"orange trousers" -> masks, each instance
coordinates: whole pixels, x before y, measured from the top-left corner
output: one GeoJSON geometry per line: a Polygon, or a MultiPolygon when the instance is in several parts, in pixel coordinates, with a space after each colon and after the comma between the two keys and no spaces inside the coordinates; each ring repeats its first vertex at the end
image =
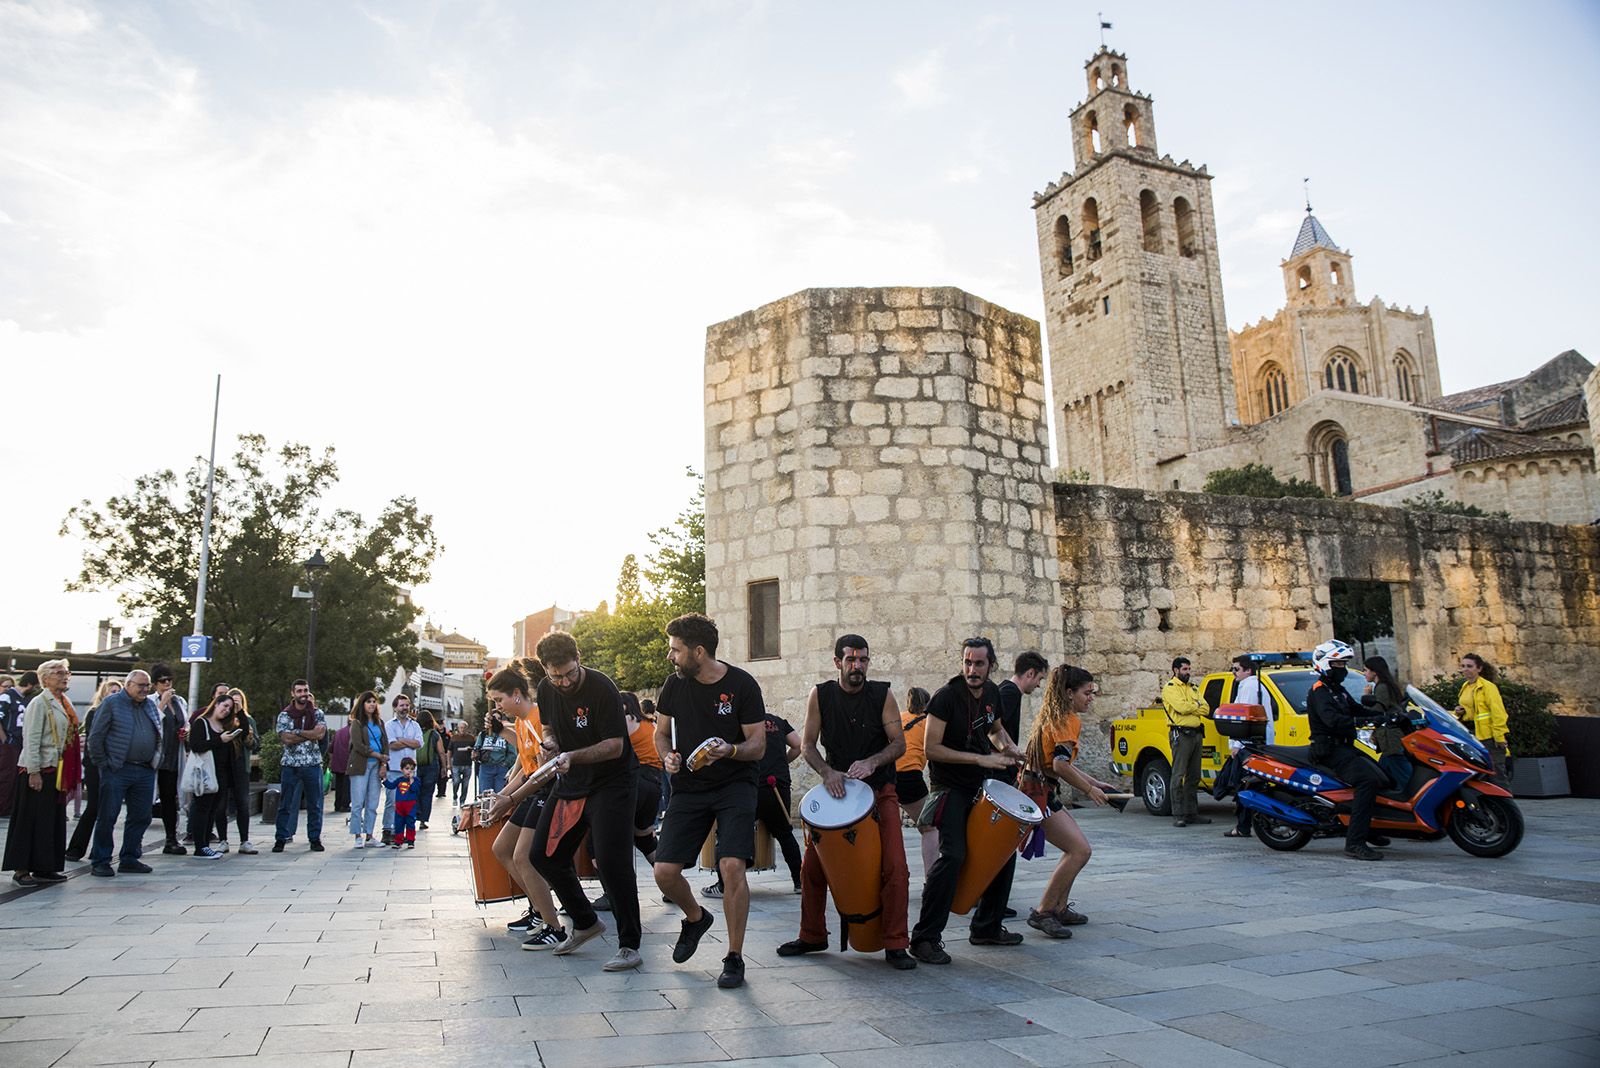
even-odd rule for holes
{"type": "MultiPolygon", "coordinates": [[[[882,929],[885,949],[905,949],[909,947],[908,905],[909,901],[909,876],[901,824],[901,811],[894,782],[890,782],[879,788],[874,798],[882,845],[880,871],[881,888],[882,929]]],[[[827,942],[829,935],[826,918],[829,905],[827,898],[827,881],[820,861],[808,838],[801,868],[801,916],[800,939],[809,942],[827,942]]]]}

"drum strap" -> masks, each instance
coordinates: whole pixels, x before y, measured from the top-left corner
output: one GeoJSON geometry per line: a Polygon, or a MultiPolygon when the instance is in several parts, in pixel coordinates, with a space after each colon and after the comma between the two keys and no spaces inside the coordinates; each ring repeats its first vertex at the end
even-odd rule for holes
{"type": "Polygon", "coordinates": [[[881,906],[877,909],[867,914],[854,914],[838,913],[841,924],[841,937],[840,952],[848,951],[848,934],[851,923],[862,924],[881,916],[882,910],[881,906]]]}

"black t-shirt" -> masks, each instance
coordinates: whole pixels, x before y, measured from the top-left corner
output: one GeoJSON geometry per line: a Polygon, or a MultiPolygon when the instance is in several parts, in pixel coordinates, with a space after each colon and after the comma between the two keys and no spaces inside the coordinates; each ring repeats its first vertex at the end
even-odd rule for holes
{"type": "MultiPolygon", "coordinates": [[[[930,718],[937,718],[945,723],[941,741],[943,745],[954,750],[986,755],[994,751],[986,733],[999,716],[1000,700],[997,686],[986,682],[980,698],[974,703],[964,677],[957,675],[932,695],[927,711],[930,718]]],[[[995,775],[994,771],[975,765],[945,763],[929,759],[932,785],[976,793],[984,779],[995,775]]]]}
{"type": "MultiPolygon", "coordinates": [[[[1015,682],[1008,678],[999,684],[997,688],[999,699],[999,715],[1000,721],[1013,741],[1019,744],[1023,694],[1015,682]]],[[[1016,785],[1016,771],[1008,773],[994,772],[991,776],[1016,785]]]]}
{"type": "MultiPolygon", "coordinates": [[[[883,725],[883,711],[889,691],[888,682],[868,681],[858,693],[848,693],[833,679],[818,685],[816,689],[821,720],[820,740],[828,766],[843,773],[856,761],[865,759],[883,750],[888,744],[887,733],[883,725]]],[[[893,780],[895,769],[892,761],[876,769],[864,782],[875,790],[893,780]]]]}
{"type": "Polygon", "coordinates": [[[559,780],[553,796],[563,799],[586,797],[598,789],[617,781],[630,782],[637,759],[628,738],[628,731],[618,689],[609,677],[590,668],[584,668],[582,681],[574,691],[564,695],[547,680],[539,682],[537,697],[542,723],[554,733],[560,752],[568,752],[587,747],[612,738],[622,739],[621,755],[610,760],[589,764],[574,764],[559,780]]]}
{"type": "Polygon", "coordinates": [[[452,756],[452,763],[457,766],[471,765],[471,756],[474,740],[472,736],[458,733],[452,735],[450,744],[452,756]]]}
{"type": "Polygon", "coordinates": [[[670,716],[676,729],[675,746],[685,763],[672,778],[673,791],[705,792],[733,781],[756,782],[756,762],[727,758],[716,761],[695,773],[687,768],[688,757],[704,740],[719,737],[733,744],[742,743],[744,725],[764,722],[765,708],[759,685],[748,673],[736,667],[724,664],[727,673],[715,684],[706,685],[673,674],[664,683],[657,700],[658,715],[670,716]]]}
{"type": "Polygon", "coordinates": [[[768,778],[775,778],[780,785],[787,787],[791,781],[790,765],[787,759],[787,737],[795,730],[788,721],[781,717],[768,713],[765,717],[765,738],[766,746],[763,758],[757,764],[758,784],[764,784],[768,778]]]}

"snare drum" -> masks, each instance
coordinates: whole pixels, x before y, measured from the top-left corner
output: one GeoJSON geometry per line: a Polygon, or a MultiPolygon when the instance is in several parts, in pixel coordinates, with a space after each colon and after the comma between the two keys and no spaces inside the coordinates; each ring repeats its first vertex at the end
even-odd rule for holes
{"type": "Polygon", "coordinates": [[[684,766],[691,772],[697,772],[706,766],[710,761],[709,751],[715,745],[723,740],[719,738],[711,738],[704,741],[692,751],[684,761],[684,766]]]}
{"type": "Polygon", "coordinates": [[[955,914],[967,914],[1032,830],[1044,820],[1045,814],[1036,804],[1018,789],[994,779],[985,779],[968,817],[966,829],[966,858],[960,871],[951,910],[955,914]]]}
{"type": "Polygon", "coordinates": [[[478,803],[462,805],[460,828],[467,836],[476,903],[482,905],[510,900],[523,896],[493,851],[493,845],[498,833],[498,827],[480,824],[478,803]]]}
{"type": "Polygon", "coordinates": [[[816,851],[850,946],[860,952],[875,952],[883,948],[881,905],[881,837],[876,815],[874,790],[861,780],[847,779],[844,799],[831,797],[821,783],[803,796],[799,810],[804,821],[809,846],[816,851]]]}

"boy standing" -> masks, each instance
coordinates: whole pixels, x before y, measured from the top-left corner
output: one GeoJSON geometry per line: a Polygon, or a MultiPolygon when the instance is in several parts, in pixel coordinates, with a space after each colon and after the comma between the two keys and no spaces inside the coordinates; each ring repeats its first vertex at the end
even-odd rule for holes
{"type": "Polygon", "coordinates": [[[394,816],[394,831],[391,843],[393,849],[403,848],[414,849],[416,826],[416,811],[419,794],[419,783],[415,776],[417,762],[410,756],[402,758],[398,774],[384,784],[391,791],[394,816]]]}

